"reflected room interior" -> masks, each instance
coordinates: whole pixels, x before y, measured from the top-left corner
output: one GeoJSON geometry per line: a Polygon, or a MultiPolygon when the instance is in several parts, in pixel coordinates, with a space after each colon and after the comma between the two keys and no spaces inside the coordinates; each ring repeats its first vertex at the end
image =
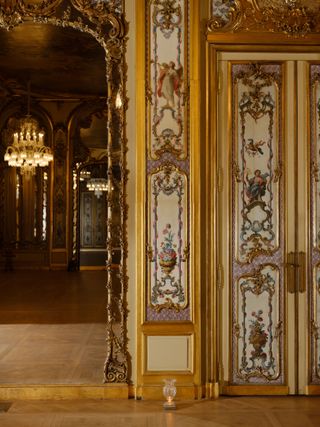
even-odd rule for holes
{"type": "MultiPolygon", "coordinates": [[[[27,22],[10,31],[0,30],[0,130],[1,134],[0,189],[0,287],[1,291],[0,312],[0,384],[102,384],[106,350],[106,229],[107,193],[117,191],[116,185],[108,186],[107,146],[108,142],[106,118],[107,92],[105,52],[90,35],[68,28],[61,28],[27,22]],[[50,148],[53,158],[48,164],[34,167],[12,166],[4,159],[8,149],[21,134],[22,119],[29,115],[36,121],[37,127],[34,133],[41,132],[44,145],[50,148]]],[[[28,148],[30,156],[35,156],[37,141],[28,148]]],[[[117,256],[115,248],[114,258],[116,263],[117,256]]]]}

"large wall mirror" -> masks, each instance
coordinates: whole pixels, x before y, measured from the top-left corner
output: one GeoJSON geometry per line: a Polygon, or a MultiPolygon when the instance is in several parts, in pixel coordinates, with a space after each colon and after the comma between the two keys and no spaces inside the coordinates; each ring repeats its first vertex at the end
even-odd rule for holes
{"type": "MultiPolygon", "coordinates": [[[[79,276],[82,270],[98,271],[96,278],[105,295],[101,314],[104,318],[103,342],[95,358],[98,363],[96,381],[127,383],[129,375],[126,324],[126,255],[126,204],[125,197],[126,163],[125,112],[127,100],[125,94],[126,71],[124,54],[126,30],[121,1],[57,0],[40,2],[22,1],[0,3],[0,230],[1,274],[6,284],[20,271],[30,271],[24,277],[31,277],[34,271],[57,272],[56,286],[58,290],[59,281],[66,280],[66,295],[70,282],[74,293],[80,293],[79,283],[83,283],[85,276],[79,276]],[[48,163],[31,168],[10,164],[5,156],[12,144],[31,139],[38,131],[42,143],[54,157],[48,163]],[[32,135],[22,137],[21,124],[25,117],[32,117],[38,127],[29,129],[32,135]],[[69,275],[67,279],[61,279],[62,274],[69,275]]],[[[78,382],[88,382],[87,376],[78,382]]],[[[63,376],[58,380],[64,384],[63,376]]],[[[87,314],[81,313],[85,320],[87,314]]]]}

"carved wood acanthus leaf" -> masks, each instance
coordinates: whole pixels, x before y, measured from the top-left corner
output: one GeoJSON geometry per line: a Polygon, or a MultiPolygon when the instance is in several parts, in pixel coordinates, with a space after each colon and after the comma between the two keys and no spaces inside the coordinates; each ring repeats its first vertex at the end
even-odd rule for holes
{"type": "Polygon", "coordinates": [[[320,5],[315,2],[311,3],[307,0],[285,0],[281,1],[277,0],[270,1],[260,0],[235,0],[232,2],[225,2],[229,10],[223,16],[218,14],[213,14],[207,25],[208,32],[268,32],[283,33],[292,37],[302,37],[308,34],[320,32],[320,5]]]}

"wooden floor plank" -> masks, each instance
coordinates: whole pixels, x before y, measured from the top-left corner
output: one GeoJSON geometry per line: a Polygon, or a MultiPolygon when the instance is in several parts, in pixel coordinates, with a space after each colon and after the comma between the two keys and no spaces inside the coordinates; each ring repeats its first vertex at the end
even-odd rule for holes
{"type": "Polygon", "coordinates": [[[229,398],[223,397],[214,401],[177,401],[177,410],[168,412],[163,410],[161,401],[108,400],[62,401],[16,401],[11,405],[6,413],[0,413],[0,427],[77,427],[81,426],[90,427],[180,427],[280,427],[320,427],[320,397],[283,397],[257,398],[243,397],[229,398]]]}
{"type": "Polygon", "coordinates": [[[39,385],[52,384],[102,384],[104,363],[107,352],[106,341],[106,271],[67,272],[57,271],[13,271],[0,274],[0,384],[35,384],[39,385]]]}

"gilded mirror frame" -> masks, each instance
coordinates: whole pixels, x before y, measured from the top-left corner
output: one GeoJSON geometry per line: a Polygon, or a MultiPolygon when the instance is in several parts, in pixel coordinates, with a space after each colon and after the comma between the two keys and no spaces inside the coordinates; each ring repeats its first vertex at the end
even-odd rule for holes
{"type": "Polygon", "coordinates": [[[117,161],[121,171],[121,179],[117,184],[119,197],[115,200],[108,192],[107,201],[108,205],[107,216],[107,259],[106,263],[107,315],[106,323],[107,327],[107,352],[104,369],[104,383],[128,383],[130,375],[127,330],[127,275],[126,270],[127,248],[127,239],[126,222],[127,218],[126,185],[127,170],[126,165],[126,148],[127,144],[125,126],[125,112],[127,108],[126,85],[126,64],[125,57],[127,37],[127,24],[124,19],[123,0],[111,0],[107,2],[102,0],[45,0],[33,3],[26,0],[15,0],[10,2],[1,2],[0,9],[0,28],[10,30],[27,22],[71,28],[91,35],[105,51],[107,91],[107,116],[106,123],[108,131],[107,161],[108,165],[108,183],[112,187],[115,180],[113,164],[117,161]],[[112,265],[112,250],[115,245],[120,248],[120,262],[116,271],[112,265]],[[114,227],[114,217],[120,213],[120,226],[114,227]]]}

